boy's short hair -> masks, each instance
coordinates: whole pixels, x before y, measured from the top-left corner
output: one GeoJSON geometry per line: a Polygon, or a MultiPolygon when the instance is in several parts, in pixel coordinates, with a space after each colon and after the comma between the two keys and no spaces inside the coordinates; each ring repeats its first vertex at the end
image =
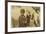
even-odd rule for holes
{"type": "Polygon", "coordinates": [[[23,9],[20,10],[21,13],[25,13],[25,10],[23,9]]]}

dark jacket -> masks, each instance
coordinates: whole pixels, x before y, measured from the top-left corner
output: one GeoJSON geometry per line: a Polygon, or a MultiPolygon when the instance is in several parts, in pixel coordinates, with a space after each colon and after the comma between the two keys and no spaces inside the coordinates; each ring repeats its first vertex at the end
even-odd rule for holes
{"type": "Polygon", "coordinates": [[[22,16],[19,16],[19,27],[25,27],[25,23],[26,19],[24,15],[20,15],[22,16]]]}
{"type": "Polygon", "coordinates": [[[31,26],[29,25],[30,23],[30,19],[31,15],[27,15],[27,26],[31,26]]]}

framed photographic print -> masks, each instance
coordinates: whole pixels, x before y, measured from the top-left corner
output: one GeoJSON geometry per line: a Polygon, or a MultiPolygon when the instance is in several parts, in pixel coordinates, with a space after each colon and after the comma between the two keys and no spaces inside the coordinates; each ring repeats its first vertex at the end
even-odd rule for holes
{"type": "Polygon", "coordinates": [[[6,27],[5,32],[10,33],[17,33],[21,32],[19,33],[26,32],[40,32],[45,31],[45,3],[43,2],[33,2],[21,1],[8,1],[6,4],[6,5],[5,9],[6,7],[5,11],[6,9],[5,14],[5,19],[6,17],[5,22],[5,29],[6,27]]]}

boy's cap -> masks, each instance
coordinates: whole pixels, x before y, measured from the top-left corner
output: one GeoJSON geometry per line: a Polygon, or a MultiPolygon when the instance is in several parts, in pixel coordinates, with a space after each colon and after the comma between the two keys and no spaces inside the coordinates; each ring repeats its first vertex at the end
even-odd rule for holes
{"type": "Polygon", "coordinates": [[[20,13],[25,13],[25,10],[23,9],[19,10],[22,12],[20,13]]]}

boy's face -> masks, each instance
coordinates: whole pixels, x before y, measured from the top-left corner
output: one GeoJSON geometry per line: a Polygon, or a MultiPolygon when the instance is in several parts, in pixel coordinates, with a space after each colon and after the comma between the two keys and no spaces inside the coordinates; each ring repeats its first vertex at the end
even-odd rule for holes
{"type": "Polygon", "coordinates": [[[21,15],[24,15],[24,13],[21,13],[21,15]]]}
{"type": "Polygon", "coordinates": [[[24,9],[21,9],[21,15],[24,15],[25,11],[24,9]]]}
{"type": "Polygon", "coordinates": [[[30,15],[30,12],[27,12],[27,15],[30,15]]]}

